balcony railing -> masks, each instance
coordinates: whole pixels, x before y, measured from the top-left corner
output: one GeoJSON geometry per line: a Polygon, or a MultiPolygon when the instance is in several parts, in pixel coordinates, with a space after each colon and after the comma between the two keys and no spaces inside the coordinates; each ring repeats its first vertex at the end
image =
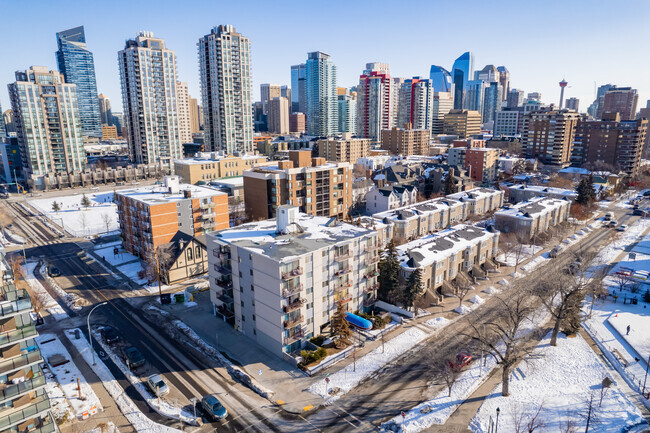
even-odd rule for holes
{"type": "Polygon", "coordinates": [[[380,247],[377,245],[366,245],[365,250],[368,251],[374,251],[378,249],[380,247]]]}
{"type": "Polygon", "coordinates": [[[200,209],[209,209],[214,207],[215,205],[215,203],[211,201],[207,203],[201,203],[200,205],[200,209]]]}
{"type": "Polygon", "coordinates": [[[204,219],[209,219],[215,217],[216,215],[214,212],[210,211],[211,212],[207,212],[201,213],[201,218],[204,219]]]}
{"type": "Polygon", "coordinates": [[[302,267],[297,267],[290,271],[282,273],[282,279],[285,280],[289,280],[294,278],[303,274],[303,270],[302,267]]]}
{"type": "Polygon", "coordinates": [[[284,297],[288,297],[295,294],[299,293],[302,289],[302,284],[298,284],[291,287],[287,287],[283,288],[282,293],[284,297]]]}
{"type": "Polygon", "coordinates": [[[53,419],[51,415],[52,414],[48,412],[47,416],[43,418],[42,419],[43,423],[40,427],[30,431],[29,433],[52,433],[56,432],[56,426],[53,419]]]}
{"type": "Polygon", "coordinates": [[[292,343],[298,340],[304,336],[304,332],[302,329],[294,333],[289,336],[285,336],[283,339],[284,346],[292,343]]]}
{"type": "Polygon", "coordinates": [[[41,373],[30,380],[26,380],[22,382],[15,384],[10,384],[2,389],[0,389],[0,402],[5,400],[35,389],[45,385],[46,381],[45,376],[41,373]]]}
{"type": "Polygon", "coordinates": [[[214,267],[215,270],[221,274],[226,275],[228,275],[232,273],[232,268],[228,266],[219,265],[215,264],[214,267]]]}
{"type": "Polygon", "coordinates": [[[50,403],[46,394],[43,394],[32,402],[33,403],[19,410],[17,410],[6,416],[0,418],[0,432],[27,419],[35,417],[40,414],[49,410],[50,408],[50,403]]]}
{"type": "Polygon", "coordinates": [[[363,305],[367,307],[370,306],[375,305],[373,304],[377,301],[376,300],[375,298],[368,298],[363,300],[363,305]]]}
{"type": "Polygon", "coordinates": [[[343,296],[337,300],[335,296],[335,302],[345,304],[351,301],[352,300],[352,296],[348,294],[348,295],[343,296]]]}
{"type": "Polygon", "coordinates": [[[284,307],[284,311],[285,313],[289,313],[301,307],[306,301],[305,299],[300,298],[290,303],[284,307]]]}
{"type": "Polygon", "coordinates": [[[287,329],[289,329],[296,326],[304,321],[304,317],[300,315],[292,319],[288,320],[285,321],[284,326],[287,329]]]}
{"type": "Polygon", "coordinates": [[[25,327],[18,329],[11,330],[0,334],[0,346],[2,346],[18,341],[38,335],[36,329],[34,325],[30,325],[25,327]]]}
{"type": "Polygon", "coordinates": [[[31,310],[32,306],[30,297],[19,299],[12,301],[0,303],[0,316],[6,316],[23,311],[27,310],[31,310]]]}
{"type": "Polygon", "coordinates": [[[224,289],[230,289],[234,286],[233,285],[232,281],[230,281],[222,279],[219,279],[215,280],[216,285],[224,289]]]}
{"type": "Polygon", "coordinates": [[[42,357],[40,352],[41,351],[37,350],[32,352],[26,353],[16,357],[6,360],[0,361],[0,375],[5,375],[14,370],[25,367],[29,365],[42,362],[42,357]]]}
{"type": "Polygon", "coordinates": [[[374,285],[367,286],[364,290],[364,292],[368,293],[372,293],[373,292],[379,288],[379,284],[372,284],[374,285]]]}
{"type": "Polygon", "coordinates": [[[338,276],[350,272],[351,268],[349,266],[345,266],[345,267],[339,269],[334,272],[334,275],[338,276]]]}
{"type": "Polygon", "coordinates": [[[339,261],[341,260],[345,260],[351,258],[352,254],[349,250],[343,253],[336,253],[334,257],[334,259],[339,261]]]}

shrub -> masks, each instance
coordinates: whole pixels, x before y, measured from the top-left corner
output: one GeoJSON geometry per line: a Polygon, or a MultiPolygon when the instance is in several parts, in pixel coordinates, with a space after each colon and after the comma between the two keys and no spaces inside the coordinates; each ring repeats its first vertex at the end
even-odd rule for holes
{"type": "Polygon", "coordinates": [[[303,365],[307,365],[320,360],[327,356],[327,352],[325,348],[319,347],[317,350],[313,351],[302,350],[301,355],[303,359],[303,365]]]}
{"type": "Polygon", "coordinates": [[[643,298],[645,303],[650,303],[650,290],[646,290],[646,291],[643,298]]]}
{"type": "Polygon", "coordinates": [[[311,337],[309,341],[314,344],[318,346],[322,346],[325,340],[325,337],[321,335],[311,337]]]}

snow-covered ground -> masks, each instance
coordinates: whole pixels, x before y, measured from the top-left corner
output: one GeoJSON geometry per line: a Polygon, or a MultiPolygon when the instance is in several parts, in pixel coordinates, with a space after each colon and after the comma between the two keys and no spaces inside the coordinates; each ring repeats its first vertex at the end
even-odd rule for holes
{"type": "Polygon", "coordinates": [[[95,413],[103,410],[102,405],[93,390],[79,370],[62,342],[54,334],[44,334],[36,337],[36,341],[43,357],[48,363],[49,368],[51,372],[55,377],[76,418],[81,418],[85,413],[91,414],[94,408],[95,413]],[[53,366],[51,362],[52,357],[57,354],[70,361],[62,365],[53,366]],[[78,386],[81,388],[81,396],[79,395],[78,386]]]}
{"type": "MultiPolygon", "coordinates": [[[[128,396],[101,359],[95,356],[96,365],[93,366],[93,370],[102,382],[102,384],[107,391],[113,398],[122,412],[137,432],[154,433],[180,433],[181,431],[154,422],[145,416],[128,396]]],[[[75,339],[74,334],[74,329],[66,330],[66,336],[69,340],[78,350],[88,365],[92,365],[92,355],[89,343],[85,338],[75,339]]]]}
{"type": "Polygon", "coordinates": [[[99,427],[96,428],[86,433],[119,433],[119,429],[112,422],[108,422],[103,429],[99,427]]]}
{"type": "Polygon", "coordinates": [[[506,264],[506,266],[513,267],[517,264],[517,257],[520,263],[528,259],[538,252],[543,248],[539,246],[527,245],[521,245],[520,251],[511,251],[504,253],[500,254],[496,259],[500,262],[506,264]]]}
{"type": "MultiPolygon", "coordinates": [[[[141,260],[137,257],[127,252],[120,246],[121,242],[112,242],[114,243],[104,244],[94,250],[94,252],[99,258],[104,260],[117,268],[117,269],[134,282],[139,285],[143,285],[148,282],[146,278],[140,278],[138,274],[143,270],[141,260]],[[118,248],[118,254],[114,254],[114,249],[118,248]]],[[[101,260],[97,261],[103,266],[105,265],[101,260]]]]}
{"type": "Polygon", "coordinates": [[[37,298],[32,300],[32,304],[40,303],[42,308],[46,310],[56,321],[59,321],[68,318],[67,314],[64,310],[35,277],[34,274],[34,270],[37,265],[37,262],[31,262],[22,266],[23,273],[25,277],[25,280],[31,288],[31,296],[37,298]]]}
{"type": "Polygon", "coordinates": [[[576,428],[583,432],[586,424],[587,403],[593,393],[593,417],[589,429],[589,433],[621,432],[627,427],[636,425],[644,422],[641,414],[615,383],[604,394],[601,402],[601,384],[604,378],[608,376],[608,371],[582,337],[566,338],[561,335],[556,347],[549,346],[550,333],[537,347],[528,363],[522,363],[512,374],[510,384],[510,397],[501,397],[501,385],[497,386],[483,404],[470,424],[472,431],[483,433],[489,432],[490,418],[494,420],[497,407],[500,411],[498,431],[516,432],[515,421],[522,418],[524,426],[541,406],[539,419],[544,422],[544,426],[534,431],[538,433],[555,433],[562,430],[562,426],[569,420],[575,423],[576,428]]]}
{"type": "Polygon", "coordinates": [[[27,202],[57,225],[62,226],[68,232],[76,236],[84,236],[102,233],[119,229],[117,207],[113,202],[113,192],[104,192],[102,193],[85,193],[91,204],[89,208],[84,208],[81,204],[83,193],[78,193],[68,196],[32,200],[27,202]],[[61,208],[58,212],[53,210],[52,207],[55,200],[61,208]],[[108,228],[106,223],[108,217],[108,228]]]}
{"type": "Polygon", "coordinates": [[[630,346],[640,355],[640,359],[647,360],[650,356],[650,316],[629,312],[623,312],[612,315],[607,319],[609,323],[630,346]],[[629,336],[627,333],[627,326],[630,326],[629,336]]]}
{"type": "Polygon", "coordinates": [[[51,412],[54,418],[58,423],[62,423],[73,418],[74,418],[70,405],[57,381],[55,376],[46,365],[43,370],[46,380],[45,390],[50,401],[51,408],[51,412]]]}

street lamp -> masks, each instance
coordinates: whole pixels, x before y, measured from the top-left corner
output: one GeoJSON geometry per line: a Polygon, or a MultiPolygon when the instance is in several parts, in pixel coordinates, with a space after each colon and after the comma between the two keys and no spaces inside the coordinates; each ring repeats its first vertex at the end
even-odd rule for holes
{"type": "Polygon", "coordinates": [[[108,303],[109,302],[105,301],[97,305],[91,309],[87,317],[87,324],[89,337],[91,353],[92,353],[92,365],[96,365],[95,358],[95,354],[93,348],[92,337],[90,325],[90,317],[93,311],[97,308],[108,303]]]}
{"type": "Polygon", "coordinates": [[[642,394],[645,395],[646,383],[647,382],[648,370],[650,367],[650,357],[649,355],[648,360],[646,366],[646,373],[645,375],[643,387],[642,394]]]}
{"type": "Polygon", "coordinates": [[[500,410],[501,409],[497,407],[496,411],[497,417],[496,415],[496,420],[495,433],[498,433],[498,425],[500,410]]]}

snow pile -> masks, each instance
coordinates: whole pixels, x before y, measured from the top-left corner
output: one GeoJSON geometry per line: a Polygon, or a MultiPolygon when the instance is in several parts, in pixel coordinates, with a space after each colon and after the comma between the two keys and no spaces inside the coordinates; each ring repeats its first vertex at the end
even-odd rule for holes
{"type": "Polygon", "coordinates": [[[647,360],[650,356],[650,323],[650,316],[625,312],[621,312],[609,317],[607,321],[634,350],[640,357],[640,359],[647,360]],[[630,332],[627,336],[627,326],[630,325],[630,332]]]}
{"type": "Polygon", "coordinates": [[[524,244],[519,247],[517,251],[510,251],[501,254],[496,257],[496,260],[504,264],[509,267],[514,267],[517,263],[517,258],[520,263],[526,260],[531,257],[543,248],[539,246],[527,245],[524,244]]]}
{"type": "Polygon", "coordinates": [[[98,427],[86,433],[120,433],[118,428],[111,422],[107,422],[109,423],[105,423],[103,429],[102,427],[98,427]]]}
{"type": "Polygon", "coordinates": [[[308,390],[313,393],[325,399],[327,404],[331,403],[339,399],[343,395],[355,387],[364,380],[373,375],[390,362],[396,359],[411,349],[427,337],[426,333],[416,328],[412,328],[387,342],[361,358],[356,360],[356,372],[351,364],[344,368],[329,376],[330,381],[328,385],[323,381],[319,381],[310,386],[308,390]],[[333,396],[329,393],[334,391],[337,391],[333,396]]]}
{"type": "Polygon", "coordinates": [[[545,264],[549,259],[549,257],[547,253],[541,255],[536,257],[524,265],[523,265],[519,268],[526,274],[530,273],[531,272],[538,267],[545,264]]]}
{"type": "Polygon", "coordinates": [[[57,423],[62,423],[66,420],[71,419],[74,415],[71,410],[70,405],[56,379],[55,375],[45,366],[43,370],[46,379],[45,390],[51,403],[51,412],[54,418],[57,423]]]}
{"type": "Polygon", "coordinates": [[[25,244],[26,242],[24,238],[16,234],[5,228],[4,230],[3,228],[3,234],[5,238],[9,241],[14,244],[25,244]]]}
{"type": "Polygon", "coordinates": [[[509,281],[505,279],[501,279],[496,283],[504,286],[506,286],[510,285],[510,282],[509,281]]]}
{"type": "Polygon", "coordinates": [[[127,263],[134,262],[138,262],[141,260],[139,258],[125,251],[121,246],[121,241],[118,241],[107,244],[102,244],[101,246],[94,249],[94,253],[99,257],[114,266],[118,266],[127,263]],[[114,255],[114,250],[116,248],[118,249],[118,253],[114,255]]]}
{"type": "Polygon", "coordinates": [[[465,314],[466,314],[472,311],[472,308],[469,307],[463,304],[461,304],[461,305],[453,310],[455,312],[462,315],[465,314]]]}
{"type": "Polygon", "coordinates": [[[32,302],[35,307],[40,303],[40,308],[44,309],[57,321],[58,321],[68,318],[67,314],[57,302],[34,276],[34,270],[38,263],[32,262],[22,266],[23,273],[26,281],[32,289],[30,295],[32,298],[32,302]]]}
{"type": "Polygon", "coordinates": [[[98,412],[103,410],[101,403],[92,389],[73,361],[67,350],[60,340],[54,334],[43,334],[35,338],[44,359],[48,362],[49,370],[53,374],[70,406],[74,414],[77,418],[81,418],[85,412],[89,413],[92,408],[96,408],[98,412]],[[62,365],[56,366],[51,365],[51,360],[54,355],[60,355],[64,358],[69,361],[62,365]],[[78,386],[81,388],[81,396],[79,395],[78,386]]]}
{"type": "Polygon", "coordinates": [[[636,241],[645,230],[647,227],[643,219],[639,219],[639,220],[630,226],[629,226],[627,230],[623,232],[615,232],[617,233],[621,233],[619,238],[610,243],[601,250],[599,252],[595,260],[598,263],[602,263],[604,264],[609,263],[616,259],[616,258],[626,246],[636,241]]]}
{"type": "Polygon", "coordinates": [[[436,318],[427,320],[424,324],[432,328],[437,331],[445,327],[452,322],[452,321],[443,317],[438,317],[436,318]]]}
{"type": "Polygon", "coordinates": [[[51,288],[56,292],[58,297],[63,300],[68,307],[75,311],[81,310],[84,306],[89,304],[85,299],[81,298],[74,294],[68,293],[59,286],[55,281],[55,280],[48,275],[46,266],[41,266],[39,270],[40,275],[49,283],[51,288]]]}
{"type": "Polygon", "coordinates": [[[620,431],[643,422],[643,417],[616,384],[607,390],[600,405],[602,380],[609,375],[607,370],[582,337],[567,338],[560,336],[556,347],[549,346],[550,333],[540,343],[528,363],[523,363],[513,371],[510,384],[510,397],[500,396],[501,385],[497,386],[483,404],[470,424],[471,429],[478,433],[485,433],[489,431],[489,420],[496,412],[496,407],[500,408],[499,431],[510,432],[515,431],[514,420],[517,413],[527,422],[541,405],[540,419],[546,424],[535,433],[554,433],[561,430],[561,426],[569,419],[576,423],[578,431],[585,430],[587,403],[592,392],[594,397],[594,418],[598,418],[600,422],[591,424],[589,429],[590,433],[600,433],[620,431]]]}
{"type": "Polygon", "coordinates": [[[475,304],[481,304],[485,301],[480,296],[476,295],[470,299],[470,303],[471,302],[475,304]]]}
{"type": "MultiPolygon", "coordinates": [[[[105,365],[102,360],[96,357],[95,359],[96,363],[93,367],[93,371],[100,379],[104,387],[117,404],[121,411],[132,425],[136,431],[150,433],[180,433],[181,431],[154,422],[145,416],[128,396],[105,365]]],[[[77,349],[88,365],[92,365],[92,355],[89,343],[85,338],[77,339],[74,336],[74,329],[66,330],[66,335],[68,339],[77,349]]]]}
{"type": "Polygon", "coordinates": [[[488,286],[484,291],[485,293],[490,294],[495,294],[500,292],[501,291],[497,289],[493,286],[488,286]]]}
{"type": "Polygon", "coordinates": [[[198,419],[192,412],[184,411],[182,408],[176,407],[168,402],[163,398],[158,398],[153,395],[148,387],[141,379],[134,375],[128,367],[123,363],[122,359],[113,352],[112,348],[105,343],[99,332],[94,332],[95,339],[101,346],[104,351],[130,382],[151,408],[161,415],[172,419],[181,420],[185,423],[193,425],[198,425],[198,419]]]}

